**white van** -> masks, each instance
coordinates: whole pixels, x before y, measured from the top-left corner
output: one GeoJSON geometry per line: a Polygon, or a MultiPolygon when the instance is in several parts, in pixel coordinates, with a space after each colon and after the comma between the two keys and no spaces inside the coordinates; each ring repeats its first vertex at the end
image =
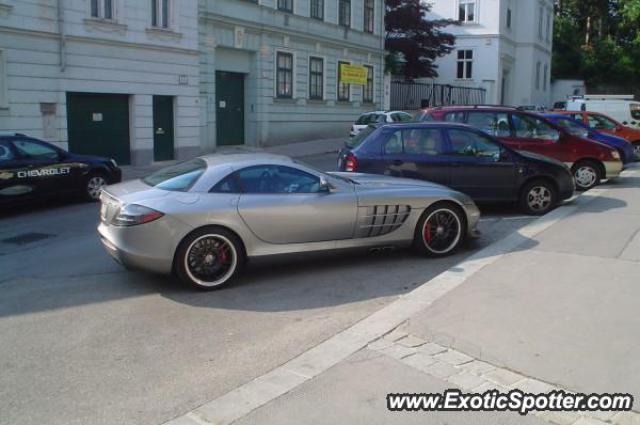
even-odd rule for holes
{"type": "Polygon", "coordinates": [[[630,126],[640,127],[640,101],[635,101],[633,95],[587,95],[568,99],[566,110],[581,111],[589,111],[598,112],[607,115],[625,125],[630,126]]]}

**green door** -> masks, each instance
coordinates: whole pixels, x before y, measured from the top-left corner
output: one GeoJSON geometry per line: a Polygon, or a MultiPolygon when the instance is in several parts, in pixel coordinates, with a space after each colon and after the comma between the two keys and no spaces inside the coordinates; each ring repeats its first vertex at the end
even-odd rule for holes
{"type": "Polygon", "coordinates": [[[129,111],[129,95],[67,93],[67,118],[69,149],[72,153],[95,155],[113,158],[120,164],[130,164],[129,111]]]}
{"type": "Polygon", "coordinates": [[[161,161],[170,160],[174,159],[174,140],[173,117],[173,97],[169,96],[153,96],[153,117],[154,139],[154,161],[161,161]]]}
{"type": "Polygon", "coordinates": [[[237,145],[244,144],[244,74],[218,71],[216,73],[216,138],[218,146],[227,145],[237,145]]]}

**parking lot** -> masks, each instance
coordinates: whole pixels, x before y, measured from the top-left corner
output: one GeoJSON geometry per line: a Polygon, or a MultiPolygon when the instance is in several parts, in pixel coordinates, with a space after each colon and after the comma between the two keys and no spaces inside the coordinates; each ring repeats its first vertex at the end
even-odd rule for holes
{"type": "MultiPolygon", "coordinates": [[[[0,286],[4,290],[0,302],[0,362],[3,372],[0,376],[2,423],[13,424],[22,422],[55,424],[92,423],[161,423],[213,399],[287,361],[399,298],[472,254],[532,221],[513,207],[483,207],[482,238],[467,244],[459,254],[441,259],[426,259],[406,249],[376,255],[365,251],[287,257],[252,264],[237,283],[223,290],[206,293],[191,290],[172,278],[127,271],[113,261],[99,243],[95,229],[98,217],[98,204],[59,203],[26,207],[0,218],[0,286]]],[[[321,154],[301,159],[324,169],[335,167],[335,154],[321,154]]]]}

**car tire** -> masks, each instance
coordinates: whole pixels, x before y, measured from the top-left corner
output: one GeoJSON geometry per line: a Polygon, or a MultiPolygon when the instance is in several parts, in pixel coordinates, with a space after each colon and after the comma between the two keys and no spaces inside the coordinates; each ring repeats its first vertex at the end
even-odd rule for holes
{"type": "Polygon", "coordinates": [[[183,282],[202,290],[209,290],[218,289],[233,281],[244,267],[246,257],[244,247],[240,239],[232,232],[223,228],[215,226],[209,226],[195,231],[186,236],[179,245],[174,258],[174,269],[177,275],[183,282]]]}
{"type": "Polygon", "coordinates": [[[544,180],[533,180],[522,187],[520,194],[519,204],[523,212],[530,215],[544,215],[556,207],[558,196],[558,192],[556,188],[551,182],[544,180]]]}
{"type": "Polygon", "coordinates": [[[587,160],[577,162],[572,168],[572,172],[576,185],[577,190],[585,191],[590,189],[599,184],[601,179],[603,178],[601,168],[596,162],[587,160]]]}
{"type": "Polygon", "coordinates": [[[635,158],[632,159],[635,161],[640,161],[640,141],[635,141],[632,143],[634,152],[635,158]]]}
{"type": "Polygon", "coordinates": [[[421,216],[416,227],[414,235],[414,247],[422,254],[432,257],[441,257],[450,255],[456,252],[466,238],[467,230],[467,225],[466,216],[463,210],[458,206],[452,203],[446,202],[439,202],[426,209],[421,216]]]}
{"type": "Polygon", "coordinates": [[[94,202],[98,202],[102,188],[108,184],[107,180],[107,176],[103,173],[99,172],[92,172],[86,177],[84,185],[84,196],[87,201],[94,202]]]}

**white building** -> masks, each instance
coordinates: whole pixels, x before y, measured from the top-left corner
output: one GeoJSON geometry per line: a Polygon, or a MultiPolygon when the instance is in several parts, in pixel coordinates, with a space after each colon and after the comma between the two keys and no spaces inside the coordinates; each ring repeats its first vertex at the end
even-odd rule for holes
{"type": "Polygon", "coordinates": [[[487,90],[486,103],[509,105],[549,105],[551,100],[550,73],[553,30],[553,0],[427,0],[432,7],[429,19],[452,19],[461,21],[459,26],[449,26],[444,30],[456,35],[456,49],[450,54],[437,61],[439,76],[435,82],[460,86],[481,87],[487,90]]]}
{"type": "Polygon", "coordinates": [[[73,152],[109,156],[124,164],[147,164],[153,161],[186,158],[228,144],[266,145],[346,135],[350,124],[361,112],[381,108],[383,92],[383,0],[0,0],[0,132],[19,132],[54,142],[73,152]],[[343,63],[366,67],[368,77],[363,85],[351,85],[338,82],[339,65],[343,63]]]}

